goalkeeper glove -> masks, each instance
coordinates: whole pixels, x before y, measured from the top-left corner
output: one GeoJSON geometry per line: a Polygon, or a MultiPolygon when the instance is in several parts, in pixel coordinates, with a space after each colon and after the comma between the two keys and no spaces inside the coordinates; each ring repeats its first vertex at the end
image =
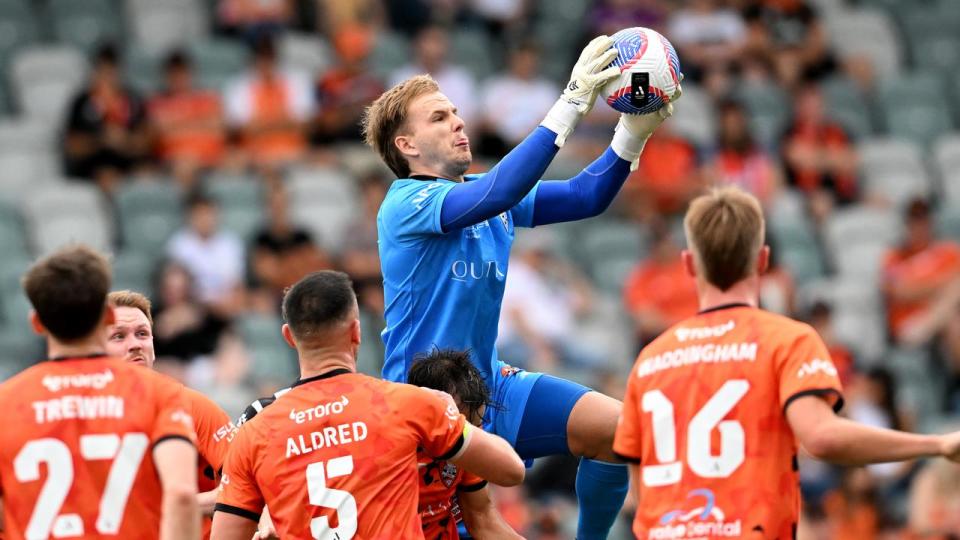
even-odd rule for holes
{"type": "Polygon", "coordinates": [[[619,75],[620,71],[616,65],[605,68],[619,55],[617,49],[613,48],[613,41],[607,36],[602,35],[595,38],[584,48],[572,71],[571,77],[560,98],[549,111],[541,124],[557,134],[555,145],[562,147],[566,139],[572,132],[581,118],[590,111],[600,90],[606,83],[619,75]]]}
{"type": "Polygon", "coordinates": [[[642,152],[646,142],[663,121],[673,115],[674,111],[673,102],[679,99],[682,94],[682,87],[678,84],[676,91],[670,100],[662,107],[654,112],[640,115],[636,114],[621,114],[610,146],[619,157],[631,163],[631,171],[638,167],[639,157],[642,152]]]}

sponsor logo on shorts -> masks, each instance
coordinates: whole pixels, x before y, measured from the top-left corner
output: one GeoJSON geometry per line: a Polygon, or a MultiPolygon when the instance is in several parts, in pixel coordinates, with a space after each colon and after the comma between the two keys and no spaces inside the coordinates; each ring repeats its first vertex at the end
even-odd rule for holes
{"type": "Polygon", "coordinates": [[[714,493],[708,489],[696,489],[689,492],[686,500],[691,508],[672,510],[663,514],[659,520],[659,526],[653,527],[648,531],[647,538],[659,540],[664,539],[670,540],[679,539],[708,538],[739,538],[742,534],[742,527],[741,520],[727,520],[725,514],[721,508],[716,505],[714,493]]]}

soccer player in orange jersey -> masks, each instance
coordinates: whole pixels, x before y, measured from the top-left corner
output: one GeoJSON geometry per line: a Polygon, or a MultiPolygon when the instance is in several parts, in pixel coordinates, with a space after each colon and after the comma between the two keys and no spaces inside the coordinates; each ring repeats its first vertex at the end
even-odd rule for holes
{"type": "Polygon", "coordinates": [[[178,384],[166,377],[136,367],[106,355],[106,329],[114,320],[113,309],[106,303],[111,277],[107,259],[87,247],[75,246],[58,251],[34,264],[24,277],[24,289],[33,307],[30,318],[33,329],[46,338],[49,360],[28,369],[0,385],[0,404],[10,428],[0,431],[0,485],[3,497],[5,536],[8,540],[58,538],[124,538],[176,540],[199,538],[199,515],[196,498],[196,454],[192,421],[178,384]]]}
{"type": "MultiPolygon", "coordinates": [[[[236,429],[228,415],[213,401],[199,392],[184,386],[182,389],[194,423],[198,453],[198,501],[202,515],[202,538],[209,538],[210,529],[220,473],[231,441],[235,435],[236,429]]],[[[121,357],[134,364],[152,367],[155,360],[152,325],[151,301],[145,296],[136,292],[124,290],[112,292],[108,295],[108,302],[114,309],[114,323],[108,328],[107,353],[112,356],[121,357]]]]}
{"type": "MultiPolygon", "coordinates": [[[[419,464],[419,509],[424,537],[428,540],[454,540],[459,537],[458,522],[462,519],[470,536],[476,540],[493,539],[518,539],[522,538],[503,520],[490,499],[485,480],[447,461],[421,456],[419,464]]],[[[490,394],[480,372],[472,363],[469,351],[446,349],[435,349],[429,354],[420,356],[411,367],[407,377],[409,384],[444,391],[452,396],[462,414],[475,426],[481,427],[486,407],[490,405],[490,394]]]]}
{"type": "Polygon", "coordinates": [[[768,265],[769,249],[764,243],[764,217],[756,198],[736,188],[723,188],[697,198],[690,205],[684,221],[688,250],[681,254],[686,271],[697,285],[700,312],[667,330],[643,350],[630,374],[623,411],[615,437],[614,452],[632,463],[631,472],[639,503],[632,531],[640,539],[736,538],[789,539],[795,535],[801,502],[797,466],[798,446],[816,458],[848,466],[938,456],[960,461],[960,435],[920,435],[864,426],[835,415],[842,405],[841,385],[824,343],[810,326],[758,309],[759,278],[768,265]]]}
{"type": "Polygon", "coordinates": [[[417,507],[417,450],[452,462],[497,484],[514,485],[523,481],[524,465],[506,441],[470,426],[447,393],[388,382],[356,373],[356,356],[361,337],[357,301],[348,277],[341,272],[324,271],[306,275],[286,293],[283,303],[283,338],[298,351],[302,379],[240,429],[228,453],[214,516],[212,540],[248,540],[256,530],[261,512],[266,504],[281,538],[361,538],[367,540],[423,538],[417,507]]]}

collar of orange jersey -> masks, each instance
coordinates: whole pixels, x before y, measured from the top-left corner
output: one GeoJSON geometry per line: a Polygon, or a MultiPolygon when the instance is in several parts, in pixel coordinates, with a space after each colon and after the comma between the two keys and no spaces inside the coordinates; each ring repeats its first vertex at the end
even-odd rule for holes
{"type": "Polygon", "coordinates": [[[331,378],[340,375],[354,373],[350,370],[345,368],[338,368],[312,377],[301,379],[292,385],[293,387],[301,385],[319,380],[331,378]]]}
{"type": "Polygon", "coordinates": [[[106,358],[108,355],[102,352],[97,353],[93,353],[85,355],[81,355],[77,356],[73,355],[58,356],[56,357],[48,358],[49,361],[63,361],[72,360],[95,359],[106,358]]]}
{"type": "Polygon", "coordinates": [[[741,302],[734,302],[732,303],[722,304],[705,309],[698,312],[698,315],[729,309],[743,307],[754,307],[749,304],[741,302]]]}

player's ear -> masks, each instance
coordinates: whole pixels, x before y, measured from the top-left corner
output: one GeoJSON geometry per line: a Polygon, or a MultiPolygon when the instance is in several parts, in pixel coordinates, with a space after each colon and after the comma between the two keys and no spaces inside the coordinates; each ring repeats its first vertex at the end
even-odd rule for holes
{"type": "Polygon", "coordinates": [[[768,270],[769,266],[770,249],[769,245],[764,245],[758,254],[757,263],[757,271],[758,275],[762,275],[768,270]]]}
{"type": "Polygon", "coordinates": [[[354,319],[351,324],[351,343],[357,346],[361,344],[362,339],[362,334],[360,321],[358,319],[354,319]]]}
{"type": "Polygon", "coordinates": [[[684,269],[687,275],[692,278],[697,278],[697,273],[696,266],[693,254],[689,249],[684,249],[681,253],[681,257],[684,269]]]}
{"type": "Polygon", "coordinates": [[[41,321],[38,314],[35,310],[31,310],[29,314],[29,320],[32,330],[38,335],[44,336],[47,334],[47,330],[41,321]]]}
{"type": "Polygon", "coordinates": [[[282,335],[284,340],[291,348],[296,349],[296,341],[288,324],[283,324],[281,330],[282,335]]]}
{"type": "Polygon", "coordinates": [[[404,156],[411,157],[420,157],[420,152],[415,143],[410,135],[397,135],[394,139],[394,143],[397,148],[404,156]]]}

